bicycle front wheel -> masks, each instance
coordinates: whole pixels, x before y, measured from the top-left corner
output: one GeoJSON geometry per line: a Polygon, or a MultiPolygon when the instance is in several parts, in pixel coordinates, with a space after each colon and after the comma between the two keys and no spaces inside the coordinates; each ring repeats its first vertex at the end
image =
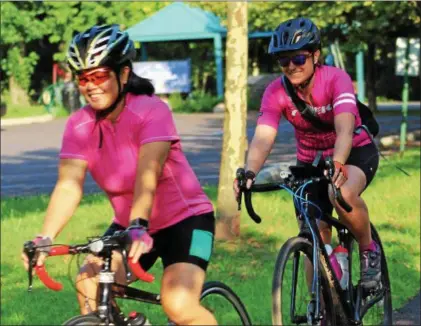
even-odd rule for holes
{"type": "MultiPolygon", "coordinates": [[[[273,325],[292,325],[309,324],[316,325],[317,322],[309,320],[310,316],[309,311],[314,308],[311,297],[311,292],[313,268],[313,244],[306,239],[301,237],[295,237],[288,240],[282,247],[278,255],[273,276],[272,293],[272,319],[273,325]]],[[[323,314],[324,325],[336,325],[335,311],[328,279],[321,264],[319,264],[320,278],[320,298],[321,310],[323,314]]]]}
{"type": "Polygon", "coordinates": [[[220,282],[213,281],[211,282],[206,282],[204,285],[201,296],[201,304],[212,313],[213,313],[218,322],[219,325],[251,325],[251,321],[243,303],[233,290],[226,285],[220,282]]]}

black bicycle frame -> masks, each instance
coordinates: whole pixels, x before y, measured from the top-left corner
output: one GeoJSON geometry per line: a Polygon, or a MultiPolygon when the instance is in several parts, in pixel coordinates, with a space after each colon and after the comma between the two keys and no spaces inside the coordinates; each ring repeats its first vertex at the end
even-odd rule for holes
{"type": "MultiPolygon", "coordinates": [[[[101,256],[104,262],[99,275],[99,298],[98,315],[102,322],[106,324],[113,322],[119,325],[125,325],[124,315],[121,311],[114,299],[115,298],[121,298],[159,305],[161,304],[160,295],[141,290],[131,287],[119,284],[115,282],[114,274],[111,270],[112,252],[113,248],[111,246],[108,251],[107,249],[101,256]],[[112,315],[113,321],[109,320],[112,315]]],[[[130,271],[125,275],[130,276],[130,271]]],[[[127,272],[128,270],[127,265],[125,267],[127,272]]],[[[126,253],[122,253],[124,257],[126,253]]]]}
{"type": "MultiPolygon", "coordinates": [[[[331,275],[335,289],[339,295],[339,299],[349,320],[353,324],[358,325],[362,323],[362,319],[365,314],[371,307],[382,299],[384,295],[384,288],[375,297],[362,306],[362,301],[365,296],[359,282],[354,288],[352,285],[352,254],[348,258],[349,269],[348,282],[348,286],[345,290],[340,286],[340,282],[333,271],[324,245],[322,240],[314,217],[311,215],[303,219],[303,214],[299,214],[298,219],[303,222],[299,235],[306,238],[313,243],[313,275],[311,295],[315,303],[315,312],[314,319],[320,320],[320,313],[319,272],[319,268],[318,264],[319,258],[319,253],[318,248],[320,249],[331,275]]],[[[321,219],[336,229],[338,235],[339,243],[347,249],[350,254],[353,251],[352,242],[355,239],[348,228],[330,215],[324,214],[321,219]]],[[[294,289],[292,297],[291,308],[291,320],[300,320],[295,315],[295,295],[296,289],[294,289]]],[[[296,286],[296,279],[293,279],[294,288],[296,286]]],[[[297,272],[294,268],[294,275],[296,276],[297,272]]],[[[306,201],[308,198],[306,194],[306,201]]]]}
{"type": "MultiPolygon", "coordinates": [[[[347,289],[342,289],[330,263],[327,253],[319,232],[313,208],[308,205],[308,191],[304,190],[305,199],[304,208],[309,213],[303,214],[297,206],[296,209],[297,219],[301,222],[301,226],[299,236],[306,238],[313,244],[313,276],[311,292],[311,303],[314,303],[313,315],[311,311],[307,311],[307,317],[315,318],[317,321],[321,319],[320,305],[319,260],[319,248],[326,263],[327,268],[332,278],[334,289],[338,295],[345,314],[348,320],[357,325],[361,323],[362,318],[370,307],[381,300],[384,295],[384,289],[374,298],[369,301],[362,306],[362,300],[367,297],[367,293],[363,293],[360,281],[356,287],[352,287],[352,254],[348,258],[349,276],[347,289]]],[[[296,166],[290,166],[291,174],[280,183],[262,184],[255,184],[249,189],[246,188],[245,170],[241,168],[237,170],[236,175],[240,192],[238,199],[238,209],[241,209],[242,196],[244,193],[244,200],[249,216],[257,223],[261,223],[261,218],[254,210],[251,197],[252,192],[266,192],[278,190],[285,188],[295,191],[305,184],[328,181],[332,185],[332,178],[334,174],[334,165],[331,158],[326,157],[324,162],[329,176],[316,176],[319,172],[314,168],[317,164],[310,169],[296,166]]],[[[321,219],[326,222],[337,230],[339,240],[341,245],[347,249],[349,253],[352,253],[352,243],[354,238],[348,228],[330,215],[322,214],[321,219]]],[[[295,298],[296,292],[297,256],[294,256],[294,271],[291,308],[290,309],[291,319],[294,321],[302,320],[301,316],[295,316],[295,298]]],[[[344,210],[348,212],[352,212],[352,208],[343,198],[339,188],[332,187],[335,199],[344,210]]],[[[309,304],[308,308],[312,308],[309,304]]]]}

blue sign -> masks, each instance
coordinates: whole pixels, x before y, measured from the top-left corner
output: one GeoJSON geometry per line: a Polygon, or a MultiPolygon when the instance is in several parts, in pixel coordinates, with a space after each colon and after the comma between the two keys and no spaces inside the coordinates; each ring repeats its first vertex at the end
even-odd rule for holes
{"type": "Polygon", "coordinates": [[[133,62],[133,71],[139,76],[145,78],[150,79],[154,86],[156,94],[161,94],[181,92],[187,93],[191,91],[191,63],[190,59],[185,60],[159,61],[133,62]]]}

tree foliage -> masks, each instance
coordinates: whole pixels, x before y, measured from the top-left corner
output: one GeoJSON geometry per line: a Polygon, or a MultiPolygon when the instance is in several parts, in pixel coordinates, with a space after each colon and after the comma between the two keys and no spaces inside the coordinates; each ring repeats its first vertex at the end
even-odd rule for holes
{"type": "MultiPolygon", "coordinates": [[[[1,35],[0,44],[2,73],[9,77],[14,76],[17,82],[28,91],[34,68],[38,61],[39,42],[43,42],[44,46],[51,47],[51,54],[55,61],[63,61],[68,44],[74,34],[83,30],[94,24],[111,23],[120,24],[122,28],[127,28],[150,16],[171,2],[78,1],[37,1],[9,2],[1,2],[1,35]]],[[[248,31],[272,31],[281,21],[298,16],[306,16],[314,20],[323,31],[323,43],[327,44],[336,39],[340,40],[343,51],[355,52],[360,49],[367,49],[369,42],[375,42],[378,48],[387,43],[394,42],[395,36],[412,36],[419,37],[420,15],[416,1],[391,1],[387,2],[373,1],[339,1],[335,2],[321,1],[285,1],[281,2],[250,2],[248,10],[248,31]]],[[[166,44],[166,48],[195,58],[192,71],[198,76],[214,74],[213,52],[211,44],[190,42],[187,46],[174,43],[166,44]]],[[[190,2],[189,6],[198,7],[211,12],[220,17],[222,25],[227,26],[227,2],[190,2]]],[[[257,42],[259,48],[258,52],[265,53],[267,48],[267,39],[257,42]]],[[[204,83],[197,81],[197,85],[204,83]]]]}
{"type": "Polygon", "coordinates": [[[58,44],[58,52],[51,54],[56,62],[64,61],[68,44],[76,32],[80,32],[95,24],[120,24],[123,29],[129,27],[165,6],[169,2],[112,2],[108,1],[100,2],[51,2],[27,1],[23,2],[2,2],[1,7],[1,35],[0,46],[2,59],[1,64],[2,72],[9,77],[14,76],[18,84],[27,91],[34,68],[39,58],[36,52],[37,44],[31,46],[31,42],[47,38],[47,44],[58,44]]]}
{"type": "MultiPolygon", "coordinates": [[[[29,91],[30,79],[39,56],[36,52],[28,50],[27,45],[30,42],[42,38],[46,32],[46,28],[41,19],[44,14],[44,8],[40,2],[5,2],[0,5],[1,15],[0,25],[1,35],[0,41],[1,61],[1,66],[2,74],[6,74],[10,78],[12,75],[16,81],[24,91],[29,91]]],[[[6,86],[2,83],[2,90],[6,86]]]]}

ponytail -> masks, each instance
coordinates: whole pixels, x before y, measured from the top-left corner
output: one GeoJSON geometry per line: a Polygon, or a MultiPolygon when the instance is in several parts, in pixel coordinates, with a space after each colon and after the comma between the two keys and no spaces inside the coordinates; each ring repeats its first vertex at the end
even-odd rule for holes
{"type": "Polygon", "coordinates": [[[131,69],[128,81],[125,88],[125,92],[134,94],[139,95],[148,95],[150,96],[154,94],[155,90],[153,85],[150,81],[149,79],[143,78],[137,75],[131,69]]]}
{"type": "Polygon", "coordinates": [[[121,70],[124,66],[128,66],[130,68],[130,72],[127,84],[125,86],[122,91],[125,93],[131,93],[137,95],[145,95],[152,96],[155,91],[153,84],[151,83],[149,79],[143,78],[135,74],[133,70],[133,66],[131,61],[127,61],[123,63],[122,62],[119,66],[113,67],[113,69],[118,77],[121,70]]]}

